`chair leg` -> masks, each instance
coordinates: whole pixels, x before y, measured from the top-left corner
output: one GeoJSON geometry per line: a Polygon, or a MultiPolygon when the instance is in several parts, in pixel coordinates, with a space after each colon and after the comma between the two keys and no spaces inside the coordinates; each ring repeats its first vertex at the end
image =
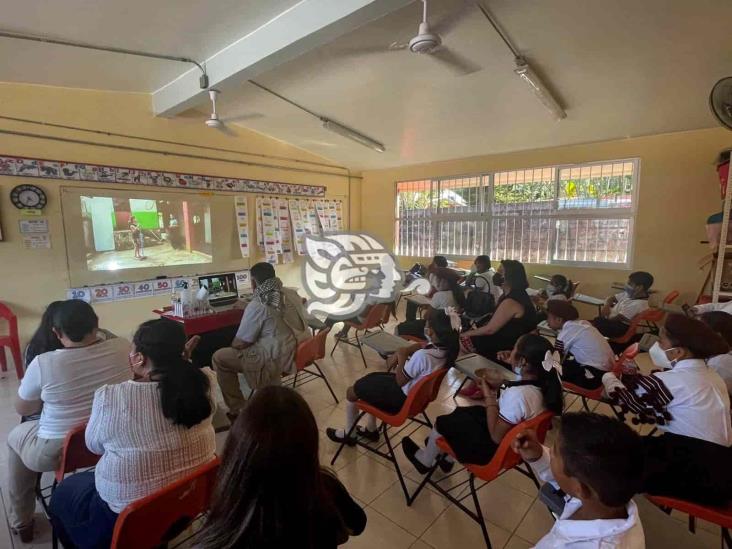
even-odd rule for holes
{"type": "Polygon", "coordinates": [[[327,378],[319,366],[316,362],[313,362],[313,364],[318,371],[320,375],[334,399],[336,404],[340,403],[339,402],[327,378]]]}
{"type": "Polygon", "coordinates": [[[355,337],[359,351],[361,355],[363,363],[365,368],[367,368],[367,364],[365,358],[362,348],[362,344],[359,338],[358,334],[358,330],[356,330],[355,335],[355,337]]]}
{"type": "Polygon", "coordinates": [[[693,534],[697,533],[696,532],[696,519],[694,516],[690,515],[688,517],[688,530],[693,534]]]}
{"type": "Polygon", "coordinates": [[[452,397],[453,400],[456,400],[457,396],[469,379],[466,375],[458,388],[455,392],[452,397]]]}
{"type": "Polygon", "coordinates": [[[300,372],[300,370],[297,370],[294,376],[292,388],[294,389],[296,388],[296,384],[298,376],[300,372]]]}
{"type": "Polygon", "coordinates": [[[332,350],[331,351],[330,356],[332,357],[334,352],[340,343],[342,338],[336,337],[336,342],[332,350]]]}
{"type": "Polygon", "coordinates": [[[722,548],[724,549],[725,545],[728,549],[732,549],[732,537],[730,534],[729,530],[726,528],[721,527],[722,548]]]}
{"type": "Polygon", "coordinates": [[[424,417],[425,421],[430,428],[433,428],[433,425],[431,421],[427,415],[426,412],[422,412],[422,416],[424,417]]]}
{"type": "Polygon", "coordinates": [[[0,346],[0,367],[2,371],[3,372],[7,372],[7,361],[5,348],[4,346],[0,346]]]}
{"type": "Polygon", "coordinates": [[[397,475],[407,503],[408,505],[410,502],[410,496],[405,482],[398,462],[391,443],[388,433],[388,426],[384,422],[382,432],[386,442],[390,457],[393,461],[397,475]]]}
{"type": "MultiPolygon", "coordinates": [[[[344,440],[340,445],[337,451],[331,461],[329,465],[333,466],[343,449],[346,444],[344,440]]],[[[361,419],[365,414],[365,412],[361,412],[357,418],[354,424],[351,428],[346,434],[346,437],[350,436],[354,431],[356,427],[361,419]]]]}
{"type": "Polygon", "coordinates": [[[19,380],[23,378],[24,374],[24,367],[19,345],[20,344],[14,343],[11,347],[11,352],[16,370],[16,374],[19,380]]]}
{"type": "Polygon", "coordinates": [[[431,469],[427,473],[415,491],[407,500],[407,505],[410,506],[416,499],[423,489],[429,482],[433,474],[438,467],[439,457],[438,457],[431,469]]]}
{"type": "Polygon", "coordinates": [[[482,533],[483,534],[487,549],[492,549],[492,548],[487,528],[485,524],[485,520],[479,502],[475,485],[475,477],[471,472],[469,479],[470,488],[472,497],[476,510],[476,514],[479,520],[478,521],[481,527],[482,533]]]}
{"type": "Polygon", "coordinates": [[[582,405],[586,412],[591,412],[588,405],[587,400],[583,395],[581,398],[582,405]]]}

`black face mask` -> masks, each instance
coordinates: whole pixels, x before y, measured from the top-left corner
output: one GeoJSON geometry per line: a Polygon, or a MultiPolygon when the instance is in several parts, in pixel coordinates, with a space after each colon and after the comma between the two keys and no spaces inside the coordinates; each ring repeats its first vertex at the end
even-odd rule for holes
{"type": "Polygon", "coordinates": [[[493,283],[497,286],[501,286],[504,284],[505,280],[503,275],[499,273],[496,273],[493,277],[493,283]]]}

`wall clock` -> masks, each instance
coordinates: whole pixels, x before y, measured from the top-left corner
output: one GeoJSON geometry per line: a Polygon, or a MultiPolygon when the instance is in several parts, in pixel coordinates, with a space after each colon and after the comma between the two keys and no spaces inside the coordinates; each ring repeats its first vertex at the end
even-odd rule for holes
{"type": "Polygon", "coordinates": [[[19,209],[43,209],[47,203],[47,198],[45,193],[41,188],[34,185],[24,184],[14,187],[11,191],[10,196],[12,204],[19,209]]]}

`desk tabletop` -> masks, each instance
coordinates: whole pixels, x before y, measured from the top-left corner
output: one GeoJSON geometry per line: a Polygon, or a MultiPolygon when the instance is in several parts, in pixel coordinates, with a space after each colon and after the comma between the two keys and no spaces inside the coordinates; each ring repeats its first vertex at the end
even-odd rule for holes
{"type": "Polygon", "coordinates": [[[550,282],[551,280],[551,275],[541,274],[536,274],[532,277],[545,282],[550,282]]]}
{"type": "Polygon", "coordinates": [[[475,373],[478,369],[485,368],[493,370],[507,381],[516,381],[518,378],[514,373],[503,366],[495,362],[480,355],[474,354],[468,354],[458,358],[454,366],[461,372],[472,379],[476,379],[475,373]]]}
{"type": "Polygon", "coordinates": [[[412,342],[390,333],[382,331],[378,331],[367,335],[362,338],[362,343],[383,355],[391,355],[401,348],[410,346],[414,343],[412,342]]]}
{"type": "Polygon", "coordinates": [[[605,302],[605,300],[584,294],[578,293],[571,298],[575,301],[596,306],[602,306],[605,302]]]}

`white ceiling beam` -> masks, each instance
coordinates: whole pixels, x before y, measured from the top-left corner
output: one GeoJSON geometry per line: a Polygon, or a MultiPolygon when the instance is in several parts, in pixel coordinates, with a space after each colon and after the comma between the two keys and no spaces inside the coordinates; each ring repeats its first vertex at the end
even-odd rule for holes
{"type": "MultiPolygon", "coordinates": [[[[279,65],[295,58],[359,27],[415,1],[413,0],[303,0],[264,25],[233,43],[206,60],[205,65],[210,87],[226,88],[253,78],[279,65]]],[[[200,71],[194,67],[152,94],[153,112],[160,116],[173,116],[198,104],[207,99],[206,92],[199,88],[200,71]]]]}

